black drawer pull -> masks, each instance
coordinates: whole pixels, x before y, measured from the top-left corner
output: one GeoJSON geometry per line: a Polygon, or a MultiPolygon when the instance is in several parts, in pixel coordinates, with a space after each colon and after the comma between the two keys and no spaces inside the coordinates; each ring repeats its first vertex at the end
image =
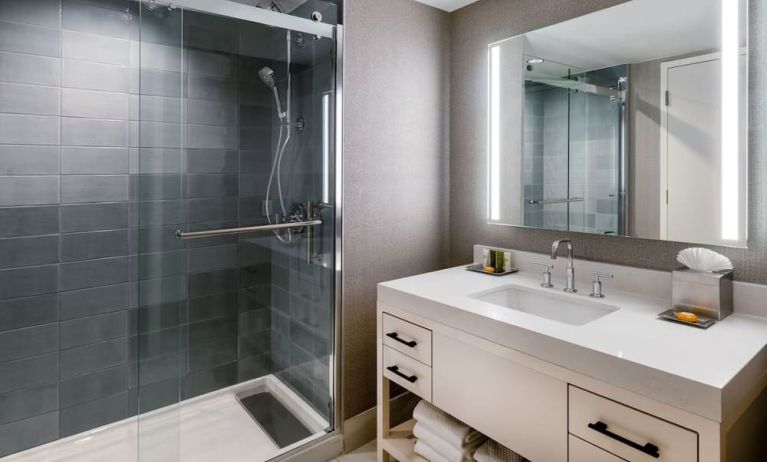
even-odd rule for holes
{"type": "Polygon", "coordinates": [[[408,341],[401,338],[400,338],[396,332],[391,332],[386,334],[386,336],[391,338],[398,342],[399,342],[411,348],[414,348],[417,344],[416,340],[412,340],[408,341]]]}
{"type": "Polygon", "coordinates": [[[608,430],[608,425],[598,420],[596,423],[589,423],[588,427],[602,434],[618,441],[655,458],[660,458],[659,448],[653,444],[648,442],[644,445],[641,445],[622,436],[614,433],[608,430]]]}
{"type": "Polygon", "coordinates": [[[398,366],[388,366],[390,367],[385,368],[400,377],[406,380],[411,383],[415,383],[417,381],[417,377],[414,375],[410,376],[406,375],[399,371],[399,370],[398,366]]]}

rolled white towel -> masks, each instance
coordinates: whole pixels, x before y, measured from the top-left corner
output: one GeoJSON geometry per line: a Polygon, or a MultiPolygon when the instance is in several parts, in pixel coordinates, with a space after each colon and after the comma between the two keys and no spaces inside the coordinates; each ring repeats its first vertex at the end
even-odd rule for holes
{"type": "Polygon", "coordinates": [[[485,441],[485,437],[483,436],[463,446],[456,446],[447,442],[426,424],[418,420],[413,429],[413,435],[420,441],[422,441],[449,462],[475,462],[473,455],[476,448],[485,441]]]}
{"type": "Polygon", "coordinates": [[[422,440],[417,440],[414,448],[414,452],[419,455],[431,462],[450,462],[443,457],[438,453],[430,446],[422,440]]]}
{"type": "Polygon", "coordinates": [[[422,400],[418,403],[413,412],[413,416],[417,422],[422,422],[431,429],[434,433],[439,434],[445,442],[456,447],[462,447],[484,437],[483,435],[462,422],[458,420],[441,410],[422,400]]]}
{"type": "Polygon", "coordinates": [[[478,448],[474,455],[477,462],[530,462],[520,455],[493,440],[488,440],[478,448]]]}

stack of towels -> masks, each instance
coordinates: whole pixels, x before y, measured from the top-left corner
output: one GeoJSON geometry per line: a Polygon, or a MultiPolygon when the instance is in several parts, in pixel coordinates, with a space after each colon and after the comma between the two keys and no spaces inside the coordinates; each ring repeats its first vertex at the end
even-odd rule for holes
{"type": "Polygon", "coordinates": [[[420,401],[414,410],[413,415],[416,423],[413,429],[413,434],[416,438],[415,453],[431,462],[529,462],[524,458],[487,437],[441,410],[424,401],[420,401]]]}
{"type": "Polygon", "coordinates": [[[416,421],[412,434],[417,438],[415,446],[415,453],[432,462],[475,462],[473,454],[478,447],[488,439],[482,434],[437,408],[422,400],[414,409],[413,416],[416,421]]]}

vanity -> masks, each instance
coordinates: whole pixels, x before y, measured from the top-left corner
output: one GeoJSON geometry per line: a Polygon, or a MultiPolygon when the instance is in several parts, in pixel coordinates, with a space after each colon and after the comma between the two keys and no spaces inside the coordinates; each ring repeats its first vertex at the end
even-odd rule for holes
{"type": "MultiPolygon", "coordinates": [[[[576,262],[583,275],[577,282],[578,293],[564,293],[565,280],[554,278],[554,288],[542,288],[540,275],[534,264],[548,257],[525,252],[513,252],[520,273],[498,277],[469,272],[462,266],[383,283],[378,286],[377,325],[378,373],[378,437],[379,461],[425,461],[413,452],[412,420],[393,427],[389,423],[392,384],[397,384],[534,462],[671,461],[677,462],[760,461],[764,455],[767,414],[767,319],[741,313],[740,306],[757,303],[764,289],[751,285],[736,288],[736,313],[705,330],[657,319],[657,315],[669,307],[670,273],[586,262],[576,262]],[[605,298],[589,298],[588,270],[607,270],[615,273],[615,284],[605,283],[605,298]]],[[[558,260],[554,275],[562,277],[564,267],[558,260]]]]}

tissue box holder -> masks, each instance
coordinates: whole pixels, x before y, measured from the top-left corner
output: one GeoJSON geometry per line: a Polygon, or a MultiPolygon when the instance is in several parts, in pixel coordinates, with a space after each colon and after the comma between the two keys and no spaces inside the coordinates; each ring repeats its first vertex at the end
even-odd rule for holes
{"type": "Polygon", "coordinates": [[[680,269],[672,271],[672,300],[674,309],[681,308],[707,318],[719,320],[724,318],[733,313],[733,274],[731,270],[718,272],[705,272],[686,269],[680,269]]]}

